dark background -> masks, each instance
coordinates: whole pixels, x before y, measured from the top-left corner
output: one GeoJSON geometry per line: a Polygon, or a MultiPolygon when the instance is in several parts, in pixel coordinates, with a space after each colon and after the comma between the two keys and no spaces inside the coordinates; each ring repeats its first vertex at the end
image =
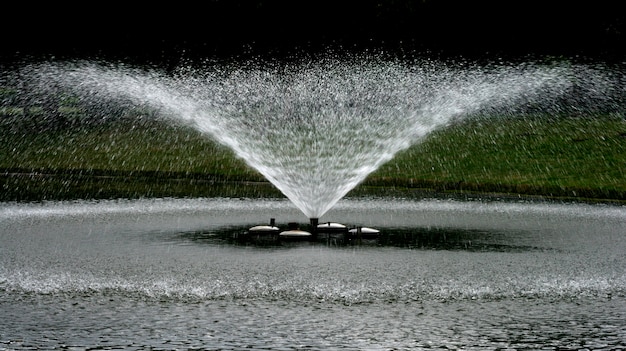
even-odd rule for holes
{"type": "Polygon", "coordinates": [[[491,58],[498,57],[559,56],[621,62],[626,55],[625,16],[619,1],[463,1],[459,0],[317,1],[270,1],[214,0],[190,2],[154,2],[143,6],[130,2],[96,2],[68,4],[32,4],[21,2],[6,6],[2,19],[2,41],[0,57],[4,62],[46,58],[101,58],[160,64],[207,58],[264,55],[288,56],[298,52],[317,53],[330,49],[346,51],[384,51],[394,53],[418,53],[448,57],[491,58]]]}

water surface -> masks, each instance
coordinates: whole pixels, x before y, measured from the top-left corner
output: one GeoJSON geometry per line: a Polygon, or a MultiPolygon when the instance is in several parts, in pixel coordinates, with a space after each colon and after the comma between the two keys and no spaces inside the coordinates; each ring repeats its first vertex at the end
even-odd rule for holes
{"type": "Polygon", "coordinates": [[[23,203],[0,203],[0,350],[65,349],[295,349],[501,349],[613,349],[626,347],[626,273],[625,208],[620,206],[535,202],[375,199],[344,199],[319,220],[369,226],[396,235],[394,243],[330,244],[325,242],[267,246],[235,243],[223,234],[275,219],[280,226],[292,221],[305,223],[309,220],[289,200],[215,199],[145,199],[135,200],[23,203]]]}

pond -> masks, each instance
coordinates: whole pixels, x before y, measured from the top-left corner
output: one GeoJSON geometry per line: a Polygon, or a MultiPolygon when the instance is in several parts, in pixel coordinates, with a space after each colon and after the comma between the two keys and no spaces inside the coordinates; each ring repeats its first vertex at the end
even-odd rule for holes
{"type": "Polygon", "coordinates": [[[342,199],[319,220],[380,229],[380,237],[359,242],[317,241],[264,245],[233,240],[233,235],[274,218],[279,226],[292,222],[308,223],[308,219],[287,199],[208,198],[166,199],[148,199],[0,204],[0,350],[67,349],[77,350],[96,349],[279,349],[342,350],[385,349],[613,349],[626,347],[626,272],[625,207],[616,205],[546,202],[542,201],[355,198],[342,199]]]}

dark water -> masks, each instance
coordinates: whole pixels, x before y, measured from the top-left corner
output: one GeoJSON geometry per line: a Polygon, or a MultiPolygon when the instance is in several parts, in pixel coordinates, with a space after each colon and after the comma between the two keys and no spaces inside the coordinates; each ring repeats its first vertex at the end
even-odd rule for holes
{"type": "Polygon", "coordinates": [[[460,349],[468,350],[525,349],[581,349],[610,350],[626,348],[626,208],[620,206],[519,202],[428,200],[342,200],[320,220],[379,228],[385,237],[359,245],[323,242],[265,246],[233,242],[228,235],[276,218],[277,224],[309,221],[288,200],[217,199],[147,199],[134,201],[58,202],[31,204],[1,203],[0,213],[0,350],[66,349],[71,350],[104,349],[204,350],[273,349],[351,350],[460,349]]]}

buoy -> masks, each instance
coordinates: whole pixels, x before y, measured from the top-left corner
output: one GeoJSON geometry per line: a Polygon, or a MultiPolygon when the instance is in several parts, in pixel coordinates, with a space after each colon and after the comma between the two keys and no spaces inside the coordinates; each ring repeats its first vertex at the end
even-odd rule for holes
{"type": "Polygon", "coordinates": [[[327,223],[322,223],[317,226],[317,231],[320,233],[329,233],[327,234],[336,233],[346,233],[348,228],[344,225],[340,223],[332,222],[325,222],[327,223]]]}
{"type": "Polygon", "coordinates": [[[303,230],[295,229],[290,229],[292,230],[288,230],[281,232],[280,232],[279,236],[281,239],[296,240],[302,240],[309,239],[312,235],[311,233],[303,230]]]}
{"type": "Polygon", "coordinates": [[[321,229],[341,229],[346,228],[346,226],[342,224],[333,222],[327,222],[325,223],[319,224],[317,227],[321,229]]]}
{"type": "Polygon", "coordinates": [[[268,225],[258,225],[256,226],[250,227],[248,231],[257,233],[260,232],[275,232],[279,231],[279,228],[274,226],[268,225]]]}
{"type": "Polygon", "coordinates": [[[358,239],[365,238],[365,239],[370,238],[375,238],[379,236],[380,231],[376,229],[367,227],[356,227],[358,228],[353,228],[348,231],[349,235],[358,239]]]}
{"type": "Polygon", "coordinates": [[[268,225],[260,225],[254,226],[248,229],[248,232],[251,232],[259,234],[266,233],[271,233],[278,232],[279,228],[275,226],[275,220],[276,219],[272,218],[270,220],[270,224],[268,225]]]}
{"type": "Polygon", "coordinates": [[[349,230],[349,233],[353,234],[357,234],[360,230],[361,234],[378,234],[381,232],[378,230],[373,228],[365,227],[361,227],[357,228],[354,228],[349,230]]]}

